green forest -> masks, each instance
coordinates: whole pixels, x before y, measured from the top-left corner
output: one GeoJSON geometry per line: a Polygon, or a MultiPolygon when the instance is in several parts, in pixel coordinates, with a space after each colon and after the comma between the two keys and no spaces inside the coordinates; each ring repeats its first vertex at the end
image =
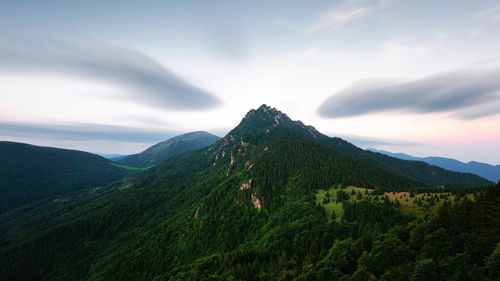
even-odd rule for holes
{"type": "Polygon", "coordinates": [[[399,160],[360,149],[342,140],[324,136],[311,127],[289,120],[284,114],[260,109],[249,112],[239,125],[226,136],[208,147],[175,156],[137,175],[75,193],[46,198],[0,214],[0,280],[500,280],[500,186],[474,175],[451,172],[420,162],[399,160]],[[275,124],[276,114],[280,114],[280,124],[275,124]]]}

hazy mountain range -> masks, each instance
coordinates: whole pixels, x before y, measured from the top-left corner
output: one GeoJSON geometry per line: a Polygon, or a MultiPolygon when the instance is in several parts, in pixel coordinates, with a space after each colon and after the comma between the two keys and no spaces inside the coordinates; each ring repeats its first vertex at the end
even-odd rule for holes
{"type": "Polygon", "coordinates": [[[413,156],[403,153],[394,153],[382,150],[370,149],[369,150],[391,156],[397,158],[406,160],[417,161],[422,161],[430,164],[436,166],[452,171],[463,172],[475,174],[494,182],[500,181],[500,165],[494,165],[472,161],[466,163],[459,161],[455,159],[440,157],[417,157],[413,156]]]}

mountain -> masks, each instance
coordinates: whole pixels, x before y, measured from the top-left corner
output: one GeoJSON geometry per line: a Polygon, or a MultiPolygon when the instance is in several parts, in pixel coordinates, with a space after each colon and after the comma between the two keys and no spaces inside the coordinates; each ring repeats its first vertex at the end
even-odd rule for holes
{"type": "Polygon", "coordinates": [[[131,171],[114,166],[113,162],[95,154],[80,151],[37,146],[21,143],[0,141],[0,199],[0,212],[34,201],[79,191],[87,188],[105,185],[115,180],[131,175],[131,171]]]}
{"type": "Polygon", "coordinates": [[[127,165],[138,167],[148,167],[156,165],[165,160],[171,157],[188,151],[200,149],[212,144],[219,140],[220,138],[207,132],[199,131],[197,132],[193,132],[177,136],[150,147],[141,153],[113,159],[118,162],[127,165]]]}
{"type": "MultiPolygon", "coordinates": [[[[290,155],[290,159],[305,157],[301,154],[311,154],[306,150],[312,150],[317,147],[328,151],[318,156],[313,161],[323,163],[324,169],[336,174],[336,178],[329,174],[330,179],[346,184],[354,184],[396,190],[400,189],[434,187],[459,186],[465,187],[486,185],[491,183],[475,175],[452,172],[422,162],[406,161],[361,149],[348,142],[338,138],[331,138],[317,131],[314,127],[305,125],[300,121],[293,121],[285,114],[264,104],[258,110],[251,110],[237,127],[224,138],[238,138],[251,140],[255,142],[270,138],[269,131],[273,130],[272,136],[283,134],[289,135],[289,137],[280,137],[281,157],[291,153],[284,143],[301,140],[310,143],[305,151],[300,151],[301,155],[290,155]],[[324,159],[328,156],[334,158],[330,160],[324,159]],[[347,180],[349,174],[351,179],[347,180]]],[[[296,165],[304,165],[302,162],[296,165]]],[[[320,172],[324,174],[325,170],[320,172]]]]}
{"type": "Polygon", "coordinates": [[[421,158],[412,156],[408,154],[404,153],[394,153],[383,150],[380,150],[369,148],[366,150],[390,156],[396,158],[404,160],[415,161],[422,161],[421,158]]]}
{"type": "Polygon", "coordinates": [[[441,167],[448,170],[465,173],[470,173],[475,174],[494,182],[500,181],[500,165],[494,165],[472,161],[465,163],[454,159],[441,157],[417,157],[413,156],[403,153],[394,153],[382,150],[369,149],[372,151],[376,152],[400,159],[418,161],[422,161],[435,166],[441,167]]]}
{"type": "Polygon", "coordinates": [[[109,159],[115,161],[114,159],[119,159],[124,157],[128,155],[118,154],[109,154],[103,153],[105,154],[98,154],[98,155],[103,157],[107,159],[109,159]]]}
{"type": "MultiPolygon", "coordinates": [[[[406,161],[362,150],[338,138],[331,138],[273,108],[264,105],[247,113],[238,126],[221,139],[205,148],[176,155],[134,177],[88,194],[73,196],[64,201],[52,201],[0,215],[0,280],[319,280],[410,280],[432,280],[421,274],[428,273],[434,261],[439,261],[438,280],[467,270],[487,277],[494,273],[496,257],[493,252],[498,242],[498,208],[493,202],[499,199],[497,189],[486,189],[474,201],[457,198],[456,208],[434,213],[439,217],[430,219],[432,214],[416,220],[414,215],[403,212],[400,205],[378,196],[384,190],[435,191],[443,186],[450,190],[473,187],[479,193],[480,187],[491,183],[475,175],[452,172],[421,162],[406,161]],[[337,196],[349,185],[373,187],[375,196],[364,200],[343,202],[343,217],[337,221],[325,215],[324,207],[316,201],[319,190],[335,188],[337,196]]],[[[428,202],[450,205],[436,196],[428,202]]]]}

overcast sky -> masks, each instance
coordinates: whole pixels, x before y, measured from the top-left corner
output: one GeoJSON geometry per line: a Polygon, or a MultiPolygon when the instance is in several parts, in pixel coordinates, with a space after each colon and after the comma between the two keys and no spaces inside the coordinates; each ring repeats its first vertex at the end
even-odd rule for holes
{"type": "Polygon", "coordinates": [[[361,146],[408,153],[418,156],[448,156],[464,161],[474,160],[498,164],[500,160],[500,4],[497,0],[427,1],[400,0],[353,1],[187,1],[17,0],[0,2],[0,139],[77,149],[100,153],[135,153],[157,142],[180,133],[202,129],[222,136],[238,123],[247,111],[264,103],[275,107],[331,136],[341,136],[361,146]]]}

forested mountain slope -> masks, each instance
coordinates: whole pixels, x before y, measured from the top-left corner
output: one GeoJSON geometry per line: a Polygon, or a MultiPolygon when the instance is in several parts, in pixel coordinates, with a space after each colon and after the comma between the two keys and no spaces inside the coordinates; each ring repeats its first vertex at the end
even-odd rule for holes
{"type": "Polygon", "coordinates": [[[7,280],[341,280],[432,280],[444,280],[450,276],[464,276],[465,280],[486,280],[495,276],[498,242],[498,187],[491,187],[473,202],[466,199],[452,203],[436,218],[417,219],[412,214],[402,213],[398,204],[387,200],[380,201],[366,200],[344,202],[345,217],[337,221],[326,217],[322,206],[317,204],[315,194],[319,188],[353,185],[391,190],[433,189],[437,186],[458,187],[479,187],[490,182],[478,177],[436,169],[432,180],[425,178],[430,166],[424,163],[422,172],[406,171],[421,166],[394,167],[401,162],[376,156],[359,153],[356,147],[322,135],[313,128],[291,120],[283,113],[265,105],[248,113],[238,126],[222,139],[207,148],[175,156],[136,177],[90,194],[72,197],[66,202],[49,202],[0,217],[0,278],[7,280]],[[446,223],[458,221],[471,222],[485,214],[472,228],[446,223]],[[459,246],[466,239],[472,247],[459,246]],[[463,184],[451,176],[463,179],[463,184]],[[444,244],[431,244],[436,240],[444,244]]]}
{"type": "Polygon", "coordinates": [[[138,154],[129,155],[118,159],[116,161],[123,164],[138,167],[148,167],[159,164],[161,162],[171,157],[188,151],[200,149],[208,146],[220,139],[219,137],[206,132],[199,131],[197,132],[193,132],[177,136],[150,147],[144,151],[138,154]]]}
{"type": "Polygon", "coordinates": [[[111,161],[95,154],[79,151],[37,146],[27,144],[1,141],[0,146],[0,212],[37,200],[65,194],[107,184],[115,180],[131,175],[131,172],[121,168],[113,166],[111,161]]]}
{"type": "MultiPolygon", "coordinates": [[[[330,149],[338,155],[345,156],[360,165],[368,165],[368,168],[360,168],[359,173],[342,170],[342,174],[349,175],[354,173],[356,178],[362,177],[364,173],[368,173],[375,170],[384,170],[405,178],[409,183],[399,185],[401,189],[408,189],[410,181],[414,182],[411,187],[417,187],[421,188],[428,187],[470,187],[479,186],[492,183],[487,180],[472,174],[452,172],[423,162],[415,161],[407,161],[387,156],[382,154],[364,150],[350,143],[339,138],[331,138],[317,131],[314,127],[305,125],[299,121],[293,121],[285,114],[273,108],[263,105],[257,110],[251,110],[238,126],[234,130],[229,133],[229,136],[240,136],[244,138],[259,138],[258,136],[267,134],[268,130],[278,128],[286,130],[305,137],[330,149]]],[[[393,189],[398,189],[396,185],[391,186],[387,184],[385,185],[378,185],[378,187],[393,189]]],[[[324,166],[328,164],[324,162],[318,161],[324,166]]]]}

